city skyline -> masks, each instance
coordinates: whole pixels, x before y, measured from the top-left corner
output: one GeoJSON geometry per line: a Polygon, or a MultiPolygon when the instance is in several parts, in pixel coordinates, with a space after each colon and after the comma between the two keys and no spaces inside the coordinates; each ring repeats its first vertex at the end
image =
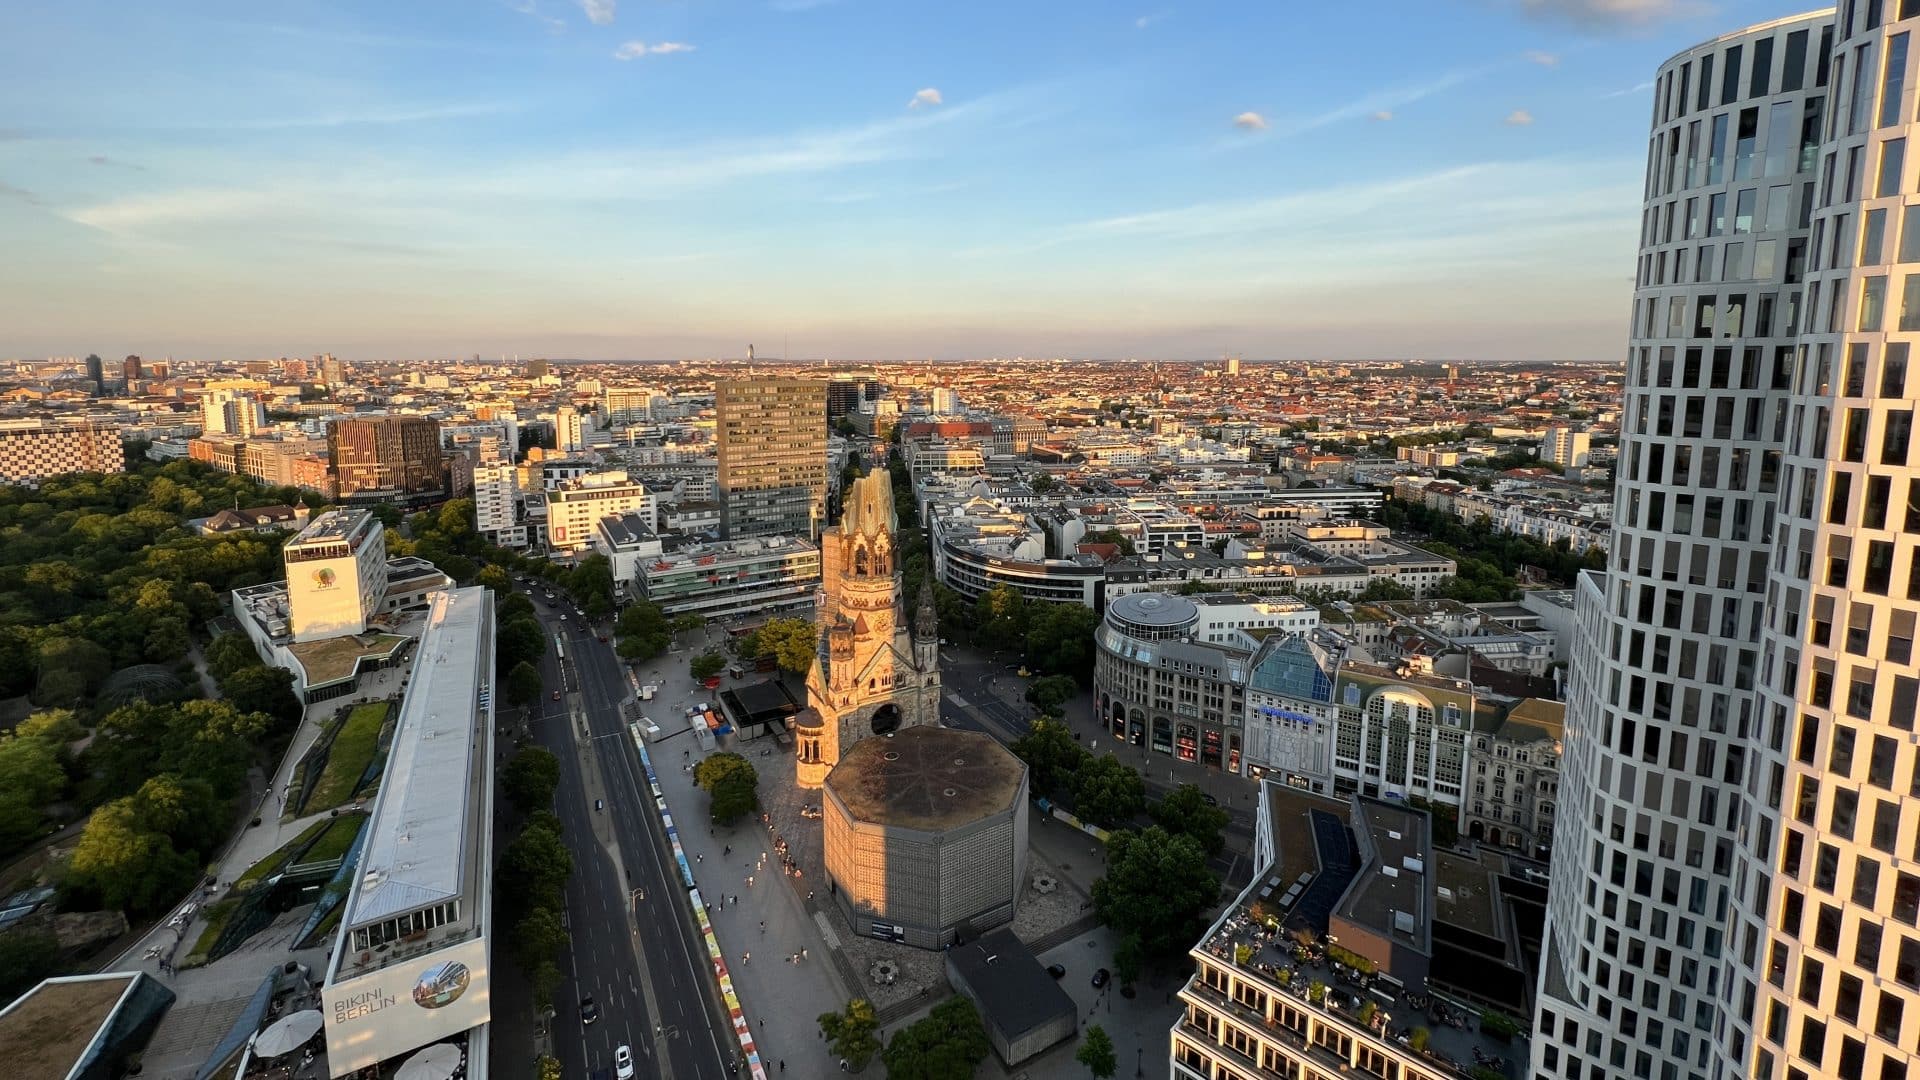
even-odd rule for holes
{"type": "Polygon", "coordinates": [[[20,255],[0,279],[0,355],[251,356],[333,351],[360,360],[511,354],[645,360],[733,354],[745,340],[795,355],[850,360],[1026,355],[1320,358],[1597,359],[1618,356],[1637,193],[1648,92],[1632,75],[1725,27],[1789,14],[1797,4],[1584,0],[1406,5],[1355,54],[1343,11],[1082,6],[906,12],[853,2],[684,5],[536,2],[390,11],[349,4],[265,18],[236,6],[178,16],[69,7],[22,17],[0,53],[17,76],[0,100],[0,222],[20,255]],[[76,54],[112,78],[75,81],[76,54]]]}

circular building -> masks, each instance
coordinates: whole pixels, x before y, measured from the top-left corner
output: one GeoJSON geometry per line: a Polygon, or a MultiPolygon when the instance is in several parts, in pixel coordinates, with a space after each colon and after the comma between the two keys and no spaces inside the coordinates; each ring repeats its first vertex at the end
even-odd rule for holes
{"type": "Polygon", "coordinates": [[[888,736],[863,739],[846,752],[826,778],[822,803],[825,862],[837,899],[855,932],[935,949],[1010,922],[1025,875],[1028,844],[1028,782],[1025,764],[986,734],[919,725],[888,736]]]}

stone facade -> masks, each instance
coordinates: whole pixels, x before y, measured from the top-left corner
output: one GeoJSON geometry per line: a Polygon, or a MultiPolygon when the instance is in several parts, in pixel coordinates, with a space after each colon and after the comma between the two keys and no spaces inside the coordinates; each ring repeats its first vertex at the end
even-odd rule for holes
{"type": "Polygon", "coordinates": [[[940,697],[937,626],[929,593],[924,587],[913,627],[906,622],[895,537],[898,528],[888,472],[875,468],[847,491],[841,523],[825,531],[821,541],[822,582],[817,621],[819,645],[807,682],[809,709],[796,718],[797,782],[802,788],[819,788],[847,750],[866,736],[938,723],[940,697]]]}

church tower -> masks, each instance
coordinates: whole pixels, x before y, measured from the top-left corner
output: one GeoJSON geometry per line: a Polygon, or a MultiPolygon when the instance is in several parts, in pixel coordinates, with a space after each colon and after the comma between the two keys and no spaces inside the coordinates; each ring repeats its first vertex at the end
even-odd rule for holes
{"type": "Polygon", "coordinates": [[[818,789],[846,749],[869,735],[885,735],[903,727],[938,724],[940,698],[937,629],[930,593],[924,586],[913,625],[906,619],[896,545],[897,524],[889,473],[876,467],[848,490],[840,523],[826,530],[821,539],[822,583],[817,616],[818,648],[807,682],[809,708],[796,718],[797,782],[802,788],[818,789]]]}

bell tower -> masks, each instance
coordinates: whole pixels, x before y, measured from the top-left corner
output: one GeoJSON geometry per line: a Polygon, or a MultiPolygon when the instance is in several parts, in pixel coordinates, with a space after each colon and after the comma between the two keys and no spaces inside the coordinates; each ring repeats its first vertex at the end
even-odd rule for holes
{"type": "MultiPolygon", "coordinates": [[[[817,616],[818,648],[807,682],[810,717],[795,721],[800,755],[796,780],[802,788],[818,788],[846,749],[863,738],[915,725],[938,723],[937,636],[930,651],[920,639],[926,611],[918,612],[912,628],[906,622],[897,557],[897,523],[888,471],[878,467],[851,485],[840,523],[826,530],[821,539],[822,585],[817,616]]],[[[931,605],[931,594],[923,590],[923,605],[931,605]]]]}

